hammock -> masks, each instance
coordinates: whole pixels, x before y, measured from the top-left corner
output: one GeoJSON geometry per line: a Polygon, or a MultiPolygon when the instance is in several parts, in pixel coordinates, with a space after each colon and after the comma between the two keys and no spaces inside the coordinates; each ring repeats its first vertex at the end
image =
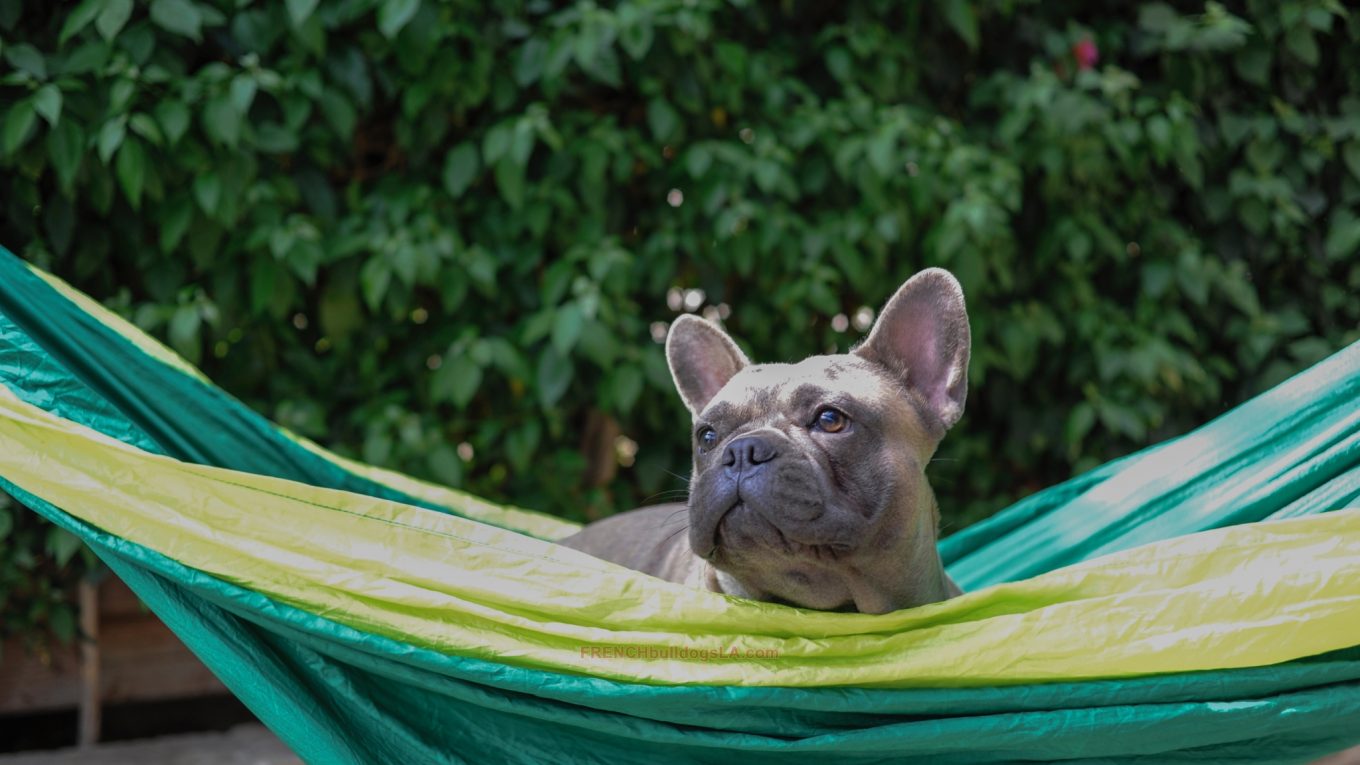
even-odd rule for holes
{"type": "Polygon", "coordinates": [[[76,291],[0,249],[0,488],[85,541],[284,742],[309,763],[658,762],[1005,762],[1059,759],[1108,762],[1298,762],[1360,743],[1360,509],[1360,465],[1360,345],[1354,345],[1203,427],[1045,490],[941,543],[950,574],[970,593],[945,603],[884,615],[821,613],[734,599],[656,580],[552,544],[575,525],[347,461],[264,420],[151,339],[76,291]]]}

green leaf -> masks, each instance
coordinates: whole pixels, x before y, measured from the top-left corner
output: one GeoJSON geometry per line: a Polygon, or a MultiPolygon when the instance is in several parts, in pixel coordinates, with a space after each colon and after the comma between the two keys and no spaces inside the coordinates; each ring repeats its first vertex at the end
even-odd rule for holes
{"type": "Polygon", "coordinates": [[[67,253],[71,243],[74,225],[74,210],[70,200],[64,197],[58,196],[48,201],[44,208],[43,215],[44,228],[50,245],[53,251],[60,255],[67,253]]]}
{"type": "Polygon", "coordinates": [[[256,147],[265,153],[278,154],[292,153],[298,149],[299,143],[297,135],[280,124],[273,122],[263,122],[257,128],[255,138],[256,147]]]}
{"type": "Polygon", "coordinates": [[[244,73],[234,77],[229,87],[229,96],[231,105],[243,119],[248,114],[258,89],[258,83],[253,76],[244,73]]]}
{"type": "Polygon", "coordinates": [[[251,313],[260,314],[266,311],[273,302],[277,283],[282,269],[269,255],[256,255],[250,271],[250,299],[251,313]]]}
{"type": "Polygon", "coordinates": [[[542,427],[537,420],[530,420],[509,432],[506,437],[506,454],[515,469],[522,472],[530,469],[532,459],[540,444],[542,427]]]}
{"type": "Polygon", "coordinates": [[[1124,435],[1135,441],[1140,441],[1145,437],[1146,428],[1144,423],[1133,409],[1125,405],[1111,401],[1101,401],[1096,404],[1099,420],[1110,430],[1124,435]]]}
{"type": "Polygon", "coordinates": [[[296,239],[286,255],[286,262],[290,270],[309,288],[315,286],[318,271],[325,254],[315,241],[304,239],[296,239]]]}
{"type": "Polygon", "coordinates": [[[825,63],[828,70],[837,81],[844,82],[850,81],[854,75],[854,63],[852,55],[846,48],[838,46],[828,50],[825,56],[825,63]]]}
{"type": "Polygon", "coordinates": [[[147,156],[140,142],[134,138],[127,138],[119,149],[115,165],[115,171],[119,182],[126,196],[134,209],[139,209],[147,171],[147,156]]]}
{"type": "Polygon", "coordinates": [[[137,90],[137,82],[130,78],[123,78],[114,81],[109,91],[109,112],[113,114],[121,114],[127,110],[137,90]]]}
{"type": "Polygon", "coordinates": [[[197,307],[193,305],[181,305],[174,310],[169,327],[169,337],[170,343],[175,350],[192,362],[196,360],[200,352],[200,346],[199,331],[201,323],[201,315],[197,307]]]}
{"type": "Polygon", "coordinates": [[[13,510],[6,507],[0,506],[0,542],[3,542],[10,534],[13,528],[13,510]]]}
{"type": "Polygon", "coordinates": [[[162,251],[168,253],[174,251],[182,240],[190,225],[193,215],[193,202],[181,193],[170,196],[161,215],[159,243],[162,251]]]}
{"type": "Polygon", "coordinates": [[[322,332],[337,345],[347,342],[349,337],[366,323],[359,301],[357,286],[353,278],[334,278],[327,281],[319,303],[318,312],[322,332]]]}
{"type": "Polygon", "coordinates": [[[502,122],[492,127],[483,138],[482,147],[482,158],[485,164],[489,166],[496,164],[505,154],[509,150],[512,140],[512,126],[507,122],[502,122]]]}
{"type": "Polygon", "coordinates": [[[531,37],[521,47],[514,71],[515,82],[521,87],[526,87],[539,79],[543,72],[548,49],[548,43],[540,37],[531,37]]]}
{"type": "Polygon", "coordinates": [[[574,302],[564,306],[557,311],[551,334],[551,343],[556,350],[564,356],[569,355],[580,336],[584,324],[585,316],[579,303],[574,302]]]}
{"type": "Polygon", "coordinates": [[[198,175],[195,179],[192,186],[192,192],[202,211],[210,217],[216,217],[221,196],[221,178],[214,172],[209,171],[198,175]]]}
{"type": "Polygon", "coordinates": [[[1271,59],[1271,48],[1264,46],[1247,46],[1238,51],[1235,56],[1233,63],[1238,76],[1250,83],[1263,87],[1269,86],[1271,59]]]}
{"type": "Polygon", "coordinates": [[[221,145],[234,148],[239,141],[242,123],[242,115],[233,105],[230,99],[225,96],[219,96],[207,102],[202,115],[202,125],[208,136],[221,145]]]}
{"type": "Polygon", "coordinates": [[[414,248],[407,246],[399,248],[389,256],[389,262],[393,273],[398,277],[399,281],[408,287],[414,286],[416,281],[418,264],[417,258],[418,254],[414,248]]]}
{"type": "MultiPolygon", "coordinates": [[[[1334,20],[1332,14],[1334,12],[1329,9],[1321,7],[1312,7],[1305,10],[1305,19],[1308,24],[1319,31],[1323,32],[1327,32],[1331,30],[1334,20]]],[[[1344,15],[1344,11],[1338,8],[1336,12],[1339,15],[1344,15]]]]}
{"type": "Polygon", "coordinates": [[[357,120],[355,109],[344,95],[334,89],[326,89],[320,99],[320,106],[328,121],[342,139],[347,140],[352,136],[357,120]]]}
{"type": "Polygon", "coordinates": [[[1300,24],[1290,29],[1285,38],[1286,47],[1299,61],[1310,67],[1318,64],[1320,53],[1313,31],[1305,25],[1300,24]]]}
{"type": "MultiPolygon", "coordinates": [[[[620,44],[628,55],[635,60],[641,60],[651,48],[654,37],[654,28],[651,22],[644,20],[625,25],[620,31],[619,38],[620,44]]],[[[627,5],[621,7],[632,7],[627,5]]]]}
{"type": "Polygon", "coordinates": [[[378,24],[380,32],[389,39],[394,38],[416,13],[420,6],[420,0],[384,0],[378,12],[378,24]]]}
{"type": "Polygon", "coordinates": [[[431,392],[435,399],[450,401],[460,409],[465,408],[480,387],[483,376],[483,370],[476,362],[464,354],[456,354],[449,352],[441,365],[435,372],[431,381],[431,392]]]}
{"type": "MultiPolygon", "coordinates": [[[[1230,303],[1249,316],[1256,316],[1260,314],[1260,306],[1259,297],[1253,284],[1246,279],[1245,268],[1229,269],[1223,274],[1216,285],[1219,291],[1228,298],[1230,303]]],[[[1240,262],[1234,264],[1234,266],[1241,266],[1240,262]]]]}
{"type": "Polygon", "coordinates": [[[286,0],[286,5],[291,22],[294,27],[300,27],[311,15],[317,7],[319,0],[286,0]]]}
{"type": "Polygon", "coordinates": [[[62,190],[69,193],[72,189],[74,180],[79,170],[84,153],[84,133],[75,121],[68,119],[58,125],[49,132],[47,140],[48,154],[62,190]]]}
{"type": "Polygon", "coordinates": [[[36,114],[33,103],[29,98],[14,103],[6,115],[3,127],[3,143],[4,155],[13,156],[25,143],[36,120],[36,114]]]}
{"type": "Polygon", "coordinates": [[[1065,440],[1069,448],[1069,455],[1080,454],[1082,442],[1095,424],[1096,414],[1090,403],[1084,401],[1074,406],[1067,419],[1065,430],[1065,440]]]}
{"type": "Polygon", "coordinates": [[[647,115],[648,123],[654,137],[659,141],[669,141],[674,137],[680,126],[680,117],[670,103],[661,98],[653,98],[647,104],[647,115]]]}
{"type": "Polygon", "coordinates": [[[617,412],[621,414],[627,414],[632,410],[641,394],[644,382],[644,373],[640,366],[629,364],[617,367],[611,375],[611,386],[612,400],[617,412]]]}
{"type": "Polygon", "coordinates": [[[500,195],[512,209],[519,210],[523,205],[526,192],[525,173],[523,167],[513,162],[510,157],[505,157],[495,167],[494,175],[500,195]]]}
{"type": "Polygon", "coordinates": [[[54,526],[49,529],[46,541],[46,549],[53,557],[59,567],[64,567],[81,545],[79,538],[67,530],[54,526]]]}
{"type": "Polygon", "coordinates": [[[540,404],[545,408],[550,408],[558,402],[569,386],[574,372],[570,359],[561,354],[554,347],[548,346],[539,356],[536,378],[536,385],[540,404]]]}
{"type": "Polygon", "coordinates": [[[599,49],[593,57],[578,61],[584,71],[594,79],[613,88],[620,88],[622,84],[621,66],[616,52],[612,46],[606,46],[599,49]]]}
{"type": "Polygon", "coordinates": [[[427,459],[427,463],[435,479],[446,486],[460,486],[464,476],[463,462],[454,449],[447,444],[440,444],[431,451],[427,459]]]}
{"type": "MultiPolygon", "coordinates": [[[[76,633],[75,624],[76,620],[73,609],[65,603],[59,603],[53,605],[49,618],[49,627],[59,643],[65,645],[69,644],[74,640],[76,633]]],[[[64,560],[60,555],[58,558],[59,564],[64,566],[66,562],[79,548],[79,540],[67,532],[68,536],[76,540],[76,544],[67,553],[63,548],[64,560]]]]}
{"type": "Polygon", "coordinates": [[[170,32],[199,41],[201,37],[201,27],[203,23],[203,16],[198,7],[188,0],[153,0],[150,7],[150,18],[154,23],[170,32]]]}
{"type": "Polygon", "coordinates": [[[532,123],[527,119],[520,119],[515,125],[509,154],[509,158],[517,165],[522,168],[526,167],[535,143],[535,138],[532,123]]]}
{"type": "Polygon", "coordinates": [[[128,123],[133,132],[142,137],[152,144],[158,146],[164,144],[165,139],[158,125],[149,115],[139,112],[131,116],[128,123]]]}
{"type": "Polygon", "coordinates": [[[946,21],[966,44],[970,50],[977,50],[979,43],[979,36],[978,21],[971,3],[966,0],[945,0],[941,6],[946,21]]]}
{"type": "Polygon", "coordinates": [[[39,89],[34,95],[34,109],[41,116],[53,127],[57,126],[61,115],[62,107],[62,94],[55,84],[48,84],[39,89]]]}
{"type": "Polygon", "coordinates": [[[896,159],[896,136],[887,130],[879,129],[868,142],[866,149],[866,158],[879,176],[886,178],[893,174],[897,166],[896,159]]]}
{"type": "Polygon", "coordinates": [[[443,174],[443,183],[446,190],[455,198],[460,197],[468,188],[478,173],[480,166],[477,148],[468,142],[460,144],[448,153],[446,157],[443,174]]]}
{"type": "Polygon", "coordinates": [[[102,162],[106,165],[113,155],[121,145],[126,133],[126,118],[120,117],[106,122],[101,129],[97,142],[97,152],[102,162]]]}
{"type": "Polygon", "coordinates": [[[1331,217],[1324,248],[1328,258],[1339,261],[1355,258],[1360,252],[1360,220],[1349,209],[1339,208],[1331,217]]]}
{"type": "Polygon", "coordinates": [[[698,145],[687,150],[685,154],[685,163],[686,169],[692,178],[697,180],[703,177],[712,165],[713,155],[709,149],[702,145],[698,145]]]}
{"type": "Polygon", "coordinates": [[[1289,343],[1288,351],[1291,356],[1302,364],[1311,365],[1318,363],[1338,349],[1331,343],[1321,337],[1307,337],[1289,343]]]}
{"type": "Polygon", "coordinates": [[[78,46],[66,59],[62,68],[62,74],[69,76],[88,74],[100,70],[106,65],[111,53],[110,46],[101,39],[95,39],[78,46]]]}
{"type": "Polygon", "coordinates": [[[110,41],[117,36],[130,18],[133,8],[133,0],[105,0],[103,6],[95,20],[95,26],[99,33],[106,41],[110,41]]]}
{"type": "Polygon", "coordinates": [[[21,43],[3,48],[5,59],[17,69],[25,72],[37,80],[45,79],[47,75],[46,62],[41,52],[32,45],[25,43],[21,43]]]}
{"type": "Polygon", "coordinates": [[[73,36],[77,34],[92,22],[104,7],[106,0],[85,0],[77,8],[68,15],[59,34],[58,45],[62,46],[73,36]]]}
{"type": "Polygon", "coordinates": [[[1344,163],[1354,177],[1360,181],[1360,138],[1356,138],[1348,142],[1344,148],[1342,154],[1344,163]]]}
{"type": "Polygon", "coordinates": [[[172,146],[180,140],[188,129],[190,113],[185,104],[177,100],[168,99],[159,103],[155,110],[155,115],[169,144],[172,146]]]}
{"type": "Polygon", "coordinates": [[[380,256],[369,257],[360,271],[360,285],[364,300],[371,312],[376,313],[380,308],[386,295],[391,280],[392,272],[386,260],[380,256]]]}

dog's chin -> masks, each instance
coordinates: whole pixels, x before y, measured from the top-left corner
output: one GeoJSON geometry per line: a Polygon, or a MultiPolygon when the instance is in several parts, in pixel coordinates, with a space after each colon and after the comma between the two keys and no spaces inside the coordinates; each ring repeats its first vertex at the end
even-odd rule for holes
{"type": "Polygon", "coordinates": [[[720,564],[724,562],[738,564],[749,558],[759,558],[765,561],[778,560],[797,561],[804,564],[833,563],[852,553],[855,548],[845,540],[827,537],[818,533],[816,529],[803,529],[771,519],[772,513],[762,512],[758,504],[746,501],[738,501],[720,515],[713,537],[714,545],[710,560],[720,564]]]}

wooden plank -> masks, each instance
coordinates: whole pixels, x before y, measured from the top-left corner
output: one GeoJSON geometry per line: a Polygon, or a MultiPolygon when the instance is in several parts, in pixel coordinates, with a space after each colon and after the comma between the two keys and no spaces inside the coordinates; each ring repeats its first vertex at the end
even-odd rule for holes
{"type": "Polygon", "coordinates": [[[99,587],[99,609],[101,617],[105,621],[116,618],[145,616],[150,612],[127,586],[119,579],[111,575],[103,580],[99,587]]]}
{"type": "MultiPolygon", "coordinates": [[[[112,578],[99,588],[99,700],[101,704],[200,697],[228,693],[224,686],[154,615],[144,610],[122,583],[112,578]]],[[[0,715],[7,715],[78,708],[81,690],[81,664],[78,646],[52,647],[47,658],[27,654],[18,641],[8,641],[0,651],[0,715]]]]}
{"type": "Polygon", "coordinates": [[[100,607],[97,586],[87,578],[83,578],[78,586],[81,634],[78,638],[80,657],[80,684],[78,709],[77,744],[81,747],[91,747],[99,741],[101,722],[101,660],[99,640],[100,628],[100,607]]]}
{"type": "Polygon", "coordinates": [[[0,714],[19,713],[75,707],[79,694],[79,660],[75,648],[57,647],[46,657],[27,655],[17,639],[4,643],[0,660],[0,714]]]}

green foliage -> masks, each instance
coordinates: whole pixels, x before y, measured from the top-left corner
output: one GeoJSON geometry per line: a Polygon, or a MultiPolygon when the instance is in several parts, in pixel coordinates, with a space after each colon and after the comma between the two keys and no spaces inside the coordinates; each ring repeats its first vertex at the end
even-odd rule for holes
{"type": "Polygon", "coordinates": [[[1191,4],[950,2],[936,4],[625,0],[608,6],[541,2],[84,0],[75,6],[0,0],[0,239],[160,336],[234,393],[290,428],[365,460],[578,519],[606,514],[680,487],[688,462],[685,420],[651,327],[672,318],[668,289],[698,290],[757,359],[790,359],[852,344],[831,318],[878,306],[905,277],[928,264],[952,269],[970,299],[975,348],[968,413],[930,469],[950,529],[1039,487],[1202,422],[1356,338],[1360,314],[1360,21],[1335,0],[1191,4]],[[640,442],[635,464],[613,471],[613,432],[640,442]],[[1073,50],[1088,39],[1100,56],[1093,67],[1073,50]]]}
{"type": "Polygon", "coordinates": [[[36,515],[26,511],[6,495],[0,493],[0,617],[0,644],[17,637],[28,651],[44,651],[43,639],[49,635],[64,643],[70,642],[75,636],[78,617],[73,589],[80,575],[95,565],[94,556],[73,534],[44,522],[36,515]]]}

